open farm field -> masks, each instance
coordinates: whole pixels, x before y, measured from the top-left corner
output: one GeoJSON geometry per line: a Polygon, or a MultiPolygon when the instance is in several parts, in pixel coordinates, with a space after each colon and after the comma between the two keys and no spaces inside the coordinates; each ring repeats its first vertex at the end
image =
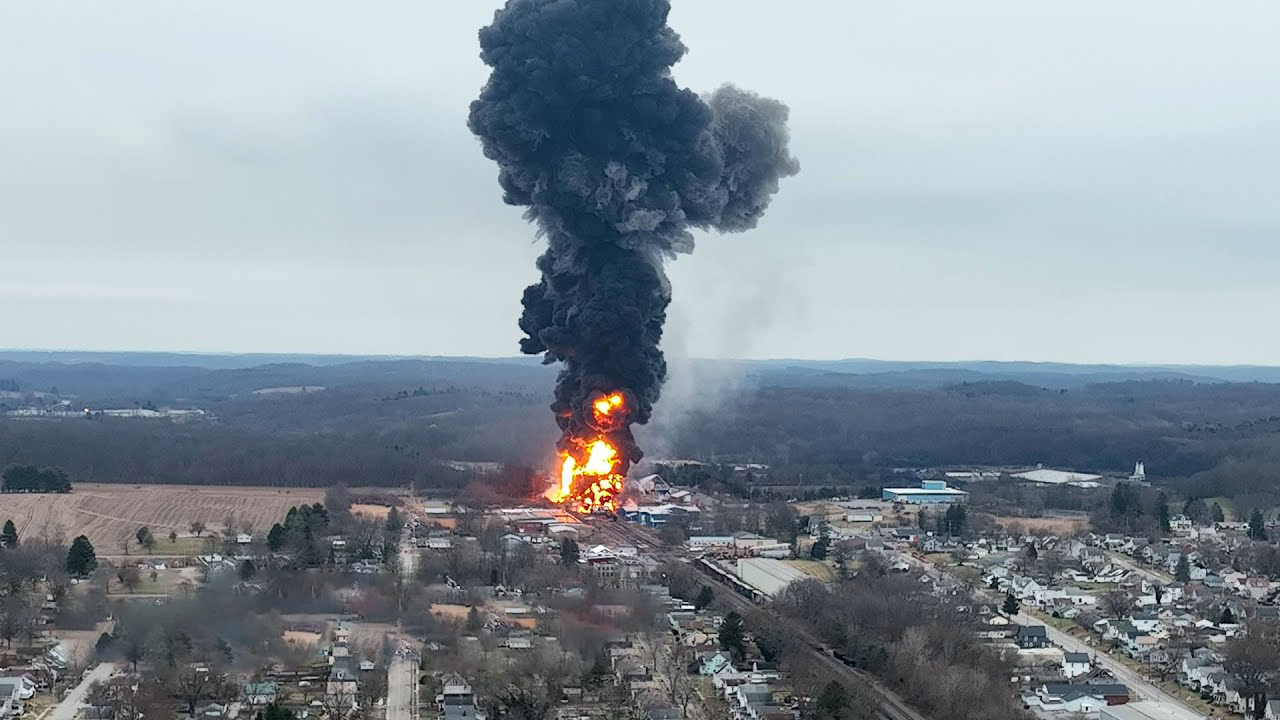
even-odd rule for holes
{"type": "MultiPolygon", "coordinates": [[[[77,484],[72,492],[65,494],[0,494],[0,522],[12,518],[21,536],[60,535],[68,539],[81,534],[87,535],[100,557],[125,554],[125,538],[131,538],[129,553],[134,556],[146,555],[131,537],[140,526],[147,526],[158,539],[154,554],[164,555],[170,544],[167,537],[171,530],[188,537],[192,522],[202,521],[211,532],[223,532],[229,522],[233,532],[248,530],[260,538],[275,522],[280,521],[291,506],[322,501],[325,490],[317,488],[231,487],[157,485],[77,484]]],[[[167,554],[190,554],[176,551],[167,554]]]]}
{"type": "Polygon", "coordinates": [[[1088,530],[1089,522],[1088,517],[1058,517],[1040,518],[1006,517],[997,516],[994,520],[1006,529],[1013,528],[1023,532],[1052,534],[1059,536],[1072,536],[1088,530]]]}

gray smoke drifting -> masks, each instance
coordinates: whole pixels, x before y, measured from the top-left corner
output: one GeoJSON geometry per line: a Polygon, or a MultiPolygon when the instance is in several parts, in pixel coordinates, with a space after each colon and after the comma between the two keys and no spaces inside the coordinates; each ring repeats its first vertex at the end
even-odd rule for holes
{"type": "Polygon", "coordinates": [[[788,154],[787,106],[726,84],[705,99],[675,83],[670,70],[687,50],[667,23],[669,0],[510,0],[479,33],[482,59],[493,71],[470,111],[469,127],[481,141],[485,155],[499,165],[499,180],[507,204],[523,206],[549,244],[537,263],[542,279],[524,291],[521,350],[562,364],[552,409],[563,432],[561,449],[579,456],[583,443],[602,435],[619,450],[622,472],[641,457],[629,425],[648,422],[666,376],[666,364],[659,346],[671,293],[662,262],[693,248],[692,228],[735,232],[754,228],[783,178],[798,173],[798,163],[788,154]],[[615,390],[625,394],[628,416],[598,422],[590,408],[596,399],[615,390]]]}

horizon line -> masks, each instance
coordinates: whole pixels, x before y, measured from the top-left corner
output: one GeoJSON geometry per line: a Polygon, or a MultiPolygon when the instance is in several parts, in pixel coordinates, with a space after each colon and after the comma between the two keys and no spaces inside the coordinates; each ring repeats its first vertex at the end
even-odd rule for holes
{"type": "MultiPolygon", "coordinates": [[[[1137,369],[1205,368],[1272,369],[1280,366],[1252,363],[1201,363],[1146,361],[1122,362],[1113,361],[1105,362],[1018,359],[1014,360],[999,360],[987,358],[948,360],[922,359],[893,359],[869,357],[809,358],[790,356],[756,358],[746,357],[731,358],[693,357],[688,360],[703,362],[782,363],[790,362],[831,364],[857,362],[895,364],[938,365],[991,364],[1055,365],[1081,367],[1107,367],[1137,369]]],[[[166,355],[222,358],[280,356],[349,358],[353,360],[433,360],[540,361],[537,355],[474,355],[470,354],[448,355],[413,353],[367,353],[299,351],[213,351],[191,350],[104,350],[63,348],[59,349],[37,348],[0,348],[0,355],[12,353],[45,354],[138,355],[166,355]]]]}

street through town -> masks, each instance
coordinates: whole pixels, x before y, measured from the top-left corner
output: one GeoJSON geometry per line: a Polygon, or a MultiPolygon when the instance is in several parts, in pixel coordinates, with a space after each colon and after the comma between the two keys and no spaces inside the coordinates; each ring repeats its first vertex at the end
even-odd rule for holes
{"type": "Polygon", "coordinates": [[[86,707],[85,703],[91,686],[96,682],[110,678],[117,668],[113,663],[101,663],[86,674],[79,684],[69,692],[63,700],[52,708],[50,712],[45,716],[45,720],[74,720],[81,709],[86,707]]]}
{"type": "Polygon", "coordinates": [[[392,661],[388,669],[388,684],[386,720],[412,720],[416,717],[417,663],[410,657],[397,655],[392,661]]]}

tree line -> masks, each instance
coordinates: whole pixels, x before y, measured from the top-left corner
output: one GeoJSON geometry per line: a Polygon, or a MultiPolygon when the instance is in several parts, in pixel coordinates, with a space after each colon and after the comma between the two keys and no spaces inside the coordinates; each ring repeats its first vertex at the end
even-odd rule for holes
{"type": "Polygon", "coordinates": [[[5,469],[0,478],[0,491],[7,493],[67,493],[72,489],[71,481],[63,470],[56,468],[42,468],[32,465],[16,465],[5,469]]]}

